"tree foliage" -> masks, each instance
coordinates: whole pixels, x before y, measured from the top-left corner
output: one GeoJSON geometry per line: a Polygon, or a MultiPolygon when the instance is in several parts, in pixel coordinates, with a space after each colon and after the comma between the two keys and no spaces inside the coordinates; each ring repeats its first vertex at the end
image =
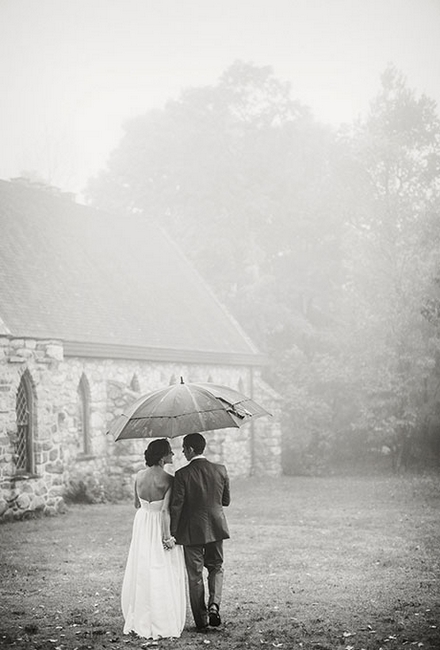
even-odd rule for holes
{"type": "Polygon", "coordinates": [[[388,444],[390,449],[401,455],[405,446],[407,457],[417,451],[410,443],[426,426],[426,410],[423,406],[427,399],[426,384],[431,374],[434,361],[432,350],[438,331],[427,323],[423,315],[423,306],[433,289],[439,263],[438,226],[437,235],[432,231],[433,215],[439,213],[439,178],[436,172],[440,161],[440,125],[433,102],[425,97],[418,98],[406,87],[405,78],[391,65],[383,75],[381,89],[364,124],[360,125],[352,140],[353,168],[361,172],[356,184],[367,201],[351,212],[347,241],[355,256],[346,255],[350,285],[347,302],[358,312],[355,318],[357,336],[363,341],[362,348],[354,344],[359,361],[366,371],[363,383],[365,398],[362,402],[361,415],[351,426],[360,430],[370,440],[388,444]]]}
{"type": "Polygon", "coordinates": [[[108,162],[108,168],[90,183],[89,195],[92,202],[106,209],[142,213],[146,219],[155,219],[176,240],[226,305],[272,361],[266,376],[286,400],[284,430],[290,466],[316,468],[344,455],[353,457],[387,444],[389,449],[402,450],[402,441],[419,439],[423,430],[437,431],[431,415],[433,398],[438,350],[437,294],[439,271],[439,211],[440,127],[434,102],[423,96],[418,99],[397,70],[390,65],[383,74],[379,92],[365,121],[338,133],[315,122],[308,109],[291,96],[291,87],[275,78],[272,69],[236,61],[213,86],[186,89],[177,100],[128,122],[121,143],[108,162]]]}

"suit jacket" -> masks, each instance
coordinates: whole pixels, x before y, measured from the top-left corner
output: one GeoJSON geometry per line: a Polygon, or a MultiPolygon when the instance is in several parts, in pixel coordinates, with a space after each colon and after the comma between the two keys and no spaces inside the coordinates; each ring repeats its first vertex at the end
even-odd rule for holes
{"type": "Polygon", "coordinates": [[[211,462],[204,458],[195,458],[187,465],[178,470],[175,475],[170,508],[171,522],[171,532],[178,543],[186,546],[205,544],[229,538],[229,532],[222,506],[229,506],[230,500],[229,480],[225,466],[211,462]]]}

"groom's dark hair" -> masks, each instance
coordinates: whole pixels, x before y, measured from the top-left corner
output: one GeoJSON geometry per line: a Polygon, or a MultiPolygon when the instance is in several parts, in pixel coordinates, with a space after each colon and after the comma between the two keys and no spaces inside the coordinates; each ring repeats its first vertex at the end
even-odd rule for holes
{"type": "Polygon", "coordinates": [[[197,455],[202,454],[204,450],[206,445],[206,441],[204,437],[199,433],[193,433],[185,436],[183,440],[183,445],[187,448],[192,448],[197,455]]]}

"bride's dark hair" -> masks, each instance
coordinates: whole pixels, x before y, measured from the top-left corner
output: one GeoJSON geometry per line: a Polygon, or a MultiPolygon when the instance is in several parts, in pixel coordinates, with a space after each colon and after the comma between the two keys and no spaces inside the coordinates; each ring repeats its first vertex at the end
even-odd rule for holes
{"type": "Polygon", "coordinates": [[[158,439],[160,440],[155,440],[150,443],[144,454],[146,464],[150,467],[159,464],[160,460],[166,456],[171,452],[171,447],[167,439],[158,439]]]}

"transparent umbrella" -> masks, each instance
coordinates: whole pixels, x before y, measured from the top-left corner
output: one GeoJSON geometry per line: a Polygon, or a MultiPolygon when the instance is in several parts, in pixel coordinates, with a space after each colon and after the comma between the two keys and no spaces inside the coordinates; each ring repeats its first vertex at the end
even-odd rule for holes
{"type": "Polygon", "coordinates": [[[184,383],[182,377],[180,383],[163,388],[141,397],[132,404],[111,423],[108,433],[118,440],[145,438],[173,438],[191,433],[228,428],[238,428],[252,419],[271,414],[250,398],[231,388],[213,383],[184,383]]]}

